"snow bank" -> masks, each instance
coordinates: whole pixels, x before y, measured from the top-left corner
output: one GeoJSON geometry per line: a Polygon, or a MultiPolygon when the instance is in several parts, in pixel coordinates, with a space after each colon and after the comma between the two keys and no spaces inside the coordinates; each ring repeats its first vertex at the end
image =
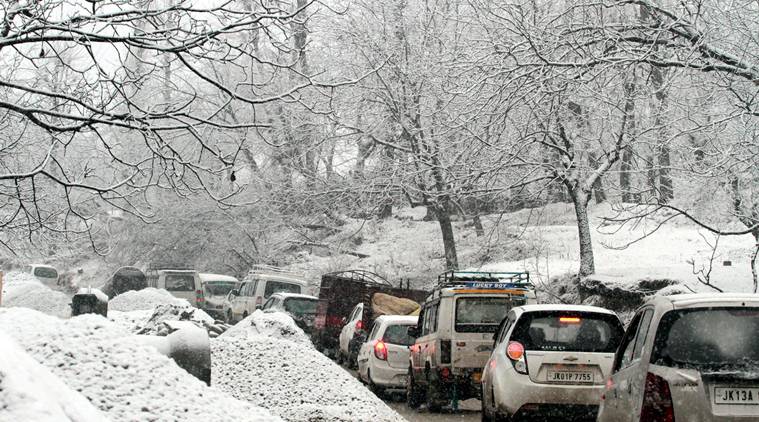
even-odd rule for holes
{"type": "Polygon", "coordinates": [[[243,337],[260,335],[279,339],[283,339],[306,345],[311,345],[310,339],[288,314],[281,312],[263,312],[257,309],[254,313],[245,318],[222,334],[222,336],[231,337],[243,337]]]}
{"type": "Polygon", "coordinates": [[[177,421],[280,421],[265,410],[234,399],[204,384],[177,366],[174,362],[151,347],[140,343],[125,330],[101,316],[89,314],[66,320],[56,319],[27,309],[0,309],[0,325],[33,357],[74,390],[79,391],[94,405],[114,421],[177,421]]]}
{"type": "Polygon", "coordinates": [[[47,369],[32,358],[9,337],[0,330],[0,421],[70,422],[101,422],[108,421],[107,417],[93,406],[85,397],[71,389],[47,369]]]}
{"type": "Polygon", "coordinates": [[[64,293],[50,289],[30,274],[18,272],[9,272],[4,278],[2,304],[3,307],[21,307],[30,308],[46,314],[63,318],[67,318],[71,316],[70,298],[64,293]]]}
{"type": "Polygon", "coordinates": [[[122,311],[122,312],[138,310],[149,310],[154,308],[159,305],[183,305],[190,306],[189,302],[183,299],[177,298],[173,296],[166,290],[149,287],[138,291],[131,290],[114,297],[109,303],[109,310],[122,311]]]}
{"type": "Polygon", "coordinates": [[[286,314],[255,312],[218,338],[211,340],[213,373],[215,385],[235,397],[269,409],[288,421],[398,421],[403,419],[353,377],[325,356],[315,350],[306,336],[286,314]]]}

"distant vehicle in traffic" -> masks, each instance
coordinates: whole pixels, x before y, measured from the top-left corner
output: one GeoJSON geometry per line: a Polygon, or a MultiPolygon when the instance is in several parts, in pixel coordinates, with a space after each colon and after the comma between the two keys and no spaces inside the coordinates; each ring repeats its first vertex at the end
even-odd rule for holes
{"type": "Polygon", "coordinates": [[[40,264],[31,264],[24,267],[23,272],[30,274],[36,278],[40,281],[46,284],[50,284],[54,285],[58,284],[59,276],[58,272],[53,266],[40,264]]]}
{"type": "Polygon", "coordinates": [[[138,268],[131,266],[126,266],[118,268],[111,277],[107,280],[102,289],[103,292],[111,299],[121,294],[132,290],[137,291],[148,287],[148,280],[146,275],[138,268]]]}
{"type": "Polygon", "coordinates": [[[388,389],[405,389],[409,354],[409,346],[416,340],[408,334],[408,328],[417,325],[418,316],[403,316],[385,315],[377,318],[369,332],[366,342],[361,345],[357,358],[359,378],[367,384],[374,393],[379,394],[388,389]]]}
{"type": "Polygon", "coordinates": [[[521,272],[481,272],[449,271],[438,276],[438,285],[424,302],[417,326],[411,329],[410,335],[417,339],[410,349],[410,358],[408,370],[407,404],[414,409],[425,401],[429,411],[438,411],[445,403],[472,398],[479,398],[482,369],[489,358],[493,345],[492,336],[507,313],[514,307],[536,302],[534,287],[529,281],[529,274],[521,272]]]}
{"type": "Polygon", "coordinates": [[[686,421],[759,421],[759,304],[759,295],[726,294],[692,294],[655,297],[638,310],[628,327],[614,359],[612,374],[606,385],[599,411],[598,422],[686,421]]]}
{"type": "Polygon", "coordinates": [[[293,319],[298,327],[299,327],[308,335],[313,328],[318,302],[318,298],[308,295],[292,293],[274,293],[266,302],[261,309],[265,312],[283,312],[289,314],[293,319]]]}
{"type": "Polygon", "coordinates": [[[226,298],[230,291],[239,288],[240,284],[239,280],[233,276],[207,273],[200,273],[199,276],[203,287],[204,295],[204,311],[213,317],[219,319],[224,319],[223,305],[226,298]]]}
{"type": "Polygon", "coordinates": [[[256,310],[261,308],[266,300],[274,294],[279,292],[300,294],[304,292],[308,284],[304,275],[269,266],[258,265],[253,267],[249,273],[243,280],[239,289],[235,289],[229,292],[223,306],[225,320],[230,323],[235,323],[245,318],[256,310]]]}
{"type": "MultiPolygon", "coordinates": [[[[322,275],[316,321],[312,336],[312,341],[318,350],[340,361],[347,361],[351,366],[355,365],[358,348],[365,340],[368,328],[379,314],[374,313],[373,305],[383,305],[376,301],[383,298],[404,308],[413,305],[414,309],[419,309],[419,304],[428,295],[428,291],[411,289],[407,285],[393,286],[389,281],[374,273],[362,270],[347,270],[322,275]]],[[[390,314],[403,313],[396,310],[390,314]]]]}
{"type": "Polygon", "coordinates": [[[155,288],[164,289],[177,298],[186,299],[191,305],[203,309],[205,300],[203,286],[198,272],[190,269],[161,269],[156,271],[156,276],[149,278],[148,282],[150,286],[155,288]]]}
{"type": "Polygon", "coordinates": [[[494,349],[484,368],[481,387],[483,421],[501,421],[531,417],[589,420],[596,417],[605,380],[610,374],[615,351],[623,336],[624,328],[616,314],[606,309],[591,306],[557,305],[527,305],[511,309],[494,336],[494,349]]]}

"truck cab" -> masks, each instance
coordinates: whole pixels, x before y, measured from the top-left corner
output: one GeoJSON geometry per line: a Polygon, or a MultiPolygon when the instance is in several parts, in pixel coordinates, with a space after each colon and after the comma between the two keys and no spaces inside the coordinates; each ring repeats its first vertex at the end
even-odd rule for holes
{"type": "Polygon", "coordinates": [[[431,411],[439,410],[444,403],[452,402],[455,408],[458,401],[478,397],[482,372],[492,350],[492,338],[502,320],[513,307],[537,302],[534,287],[529,281],[529,272],[474,272],[450,271],[438,276],[438,285],[424,302],[416,327],[411,328],[410,335],[417,339],[410,349],[408,399],[410,407],[419,407],[423,398],[431,411]]]}

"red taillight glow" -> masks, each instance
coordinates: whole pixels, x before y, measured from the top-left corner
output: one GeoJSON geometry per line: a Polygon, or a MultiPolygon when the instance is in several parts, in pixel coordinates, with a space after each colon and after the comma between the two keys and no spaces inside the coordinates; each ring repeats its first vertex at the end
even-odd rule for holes
{"type": "Polygon", "coordinates": [[[451,373],[449,368],[447,367],[443,367],[441,370],[441,376],[444,380],[448,380],[446,379],[450,378],[451,373]]]}
{"type": "Polygon", "coordinates": [[[660,377],[649,372],[646,377],[645,389],[640,420],[642,422],[673,422],[675,421],[673,404],[670,389],[667,381],[660,377]]]}
{"type": "Polygon", "coordinates": [[[386,344],[381,340],[377,340],[375,343],[374,348],[374,353],[377,359],[383,360],[387,360],[387,356],[388,356],[386,344]]]}
{"type": "Polygon", "coordinates": [[[506,354],[510,359],[515,361],[519,360],[523,357],[524,353],[524,347],[521,343],[514,341],[508,342],[506,354]]]}
{"type": "Polygon", "coordinates": [[[355,328],[357,330],[362,330],[363,328],[363,322],[362,320],[358,320],[356,323],[355,328]]]}
{"type": "Polygon", "coordinates": [[[560,317],[559,319],[560,323],[569,324],[577,324],[581,322],[581,318],[577,317],[560,317]]]}

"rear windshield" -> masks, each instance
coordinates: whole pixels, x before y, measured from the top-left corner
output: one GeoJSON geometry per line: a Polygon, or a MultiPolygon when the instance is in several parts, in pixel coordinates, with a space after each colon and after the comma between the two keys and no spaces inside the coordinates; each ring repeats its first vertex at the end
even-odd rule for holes
{"type": "Polygon", "coordinates": [[[458,332],[469,332],[494,333],[497,329],[500,323],[513,306],[518,306],[521,302],[513,302],[511,298],[507,296],[501,297],[461,297],[456,300],[456,309],[455,330],[458,332]]]}
{"type": "Polygon", "coordinates": [[[296,284],[288,283],[273,281],[268,281],[265,288],[264,297],[268,298],[270,296],[274,293],[282,292],[283,293],[301,293],[301,286],[296,284]]]}
{"type": "Polygon", "coordinates": [[[383,339],[384,342],[391,344],[407,346],[414,344],[415,338],[408,335],[408,328],[412,325],[390,325],[386,327],[383,339]]]}
{"type": "Polygon", "coordinates": [[[517,341],[523,344],[525,350],[546,351],[562,351],[612,353],[616,351],[624,332],[622,324],[617,317],[613,315],[588,312],[568,312],[548,311],[544,312],[528,312],[519,319],[511,337],[511,341],[517,341]]]}
{"type": "Polygon", "coordinates": [[[195,280],[193,274],[165,274],[165,289],[169,291],[191,291],[195,290],[195,280]]]}
{"type": "Polygon", "coordinates": [[[236,287],[237,283],[233,282],[219,281],[210,281],[205,283],[205,289],[207,293],[211,296],[226,296],[230,291],[236,287]]]}
{"type": "Polygon", "coordinates": [[[316,314],[316,309],[318,304],[318,300],[301,298],[290,298],[285,300],[284,305],[285,310],[291,314],[300,315],[312,315],[316,314]]]}
{"type": "Polygon", "coordinates": [[[34,271],[34,275],[38,277],[49,278],[56,278],[59,276],[58,275],[57,271],[51,268],[43,267],[37,267],[34,271]]]}
{"type": "Polygon", "coordinates": [[[707,308],[671,311],[662,316],[657,332],[651,361],[658,365],[677,367],[687,367],[703,369],[724,370],[756,369],[759,364],[759,308],[707,308]]]}

